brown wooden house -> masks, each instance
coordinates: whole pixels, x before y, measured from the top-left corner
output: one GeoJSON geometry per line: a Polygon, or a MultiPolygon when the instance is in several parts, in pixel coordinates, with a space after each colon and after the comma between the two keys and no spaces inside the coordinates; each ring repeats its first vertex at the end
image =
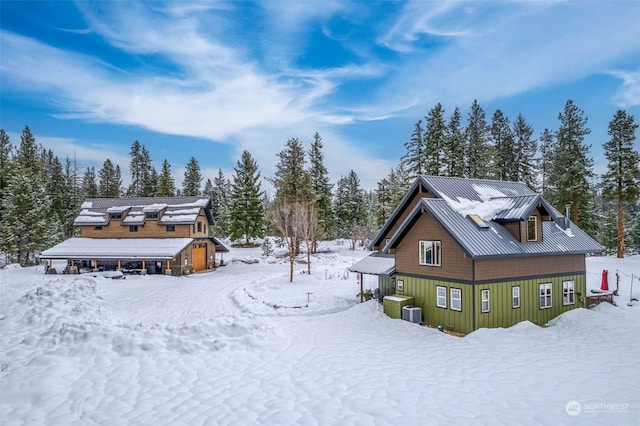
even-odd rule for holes
{"type": "Polygon", "coordinates": [[[229,250],[217,239],[209,236],[209,228],[213,223],[209,197],[184,196],[179,197],[127,198],[109,198],[89,199],[84,202],[73,224],[80,228],[81,237],[71,238],[43,252],[40,258],[48,261],[48,267],[53,267],[53,260],[67,260],[66,271],[74,273],[84,270],[117,270],[125,272],[152,273],[180,275],[216,268],[223,260],[222,255],[229,250]]]}
{"type": "MultiPolygon", "coordinates": [[[[585,254],[602,252],[602,246],[569,221],[542,197],[521,183],[486,180],[425,176],[417,178],[406,195],[369,245],[376,253],[351,267],[352,271],[379,275],[379,285],[383,297],[387,296],[390,305],[401,303],[419,308],[420,322],[462,333],[468,333],[481,327],[507,327],[525,320],[541,325],[567,310],[585,306],[586,292],[585,254]]],[[[385,298],[385,312],[393,312],[396,317],[402,312],[397,306],[388,308],[385,298]]]]}

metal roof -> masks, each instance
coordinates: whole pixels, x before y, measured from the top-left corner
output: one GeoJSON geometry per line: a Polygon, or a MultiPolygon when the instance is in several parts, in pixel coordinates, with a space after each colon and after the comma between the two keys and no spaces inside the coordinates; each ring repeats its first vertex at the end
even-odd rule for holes
{"type": "MultiPolygon", "coordinates": [[[[503,197],[511,201],[511,206],[495,215],[494,220],[513,221],[519,221],[526,220],[534,209],[540,206],[550,214],[553,216],[554,209],[543,199],[541,195],[538,194],[534,195],[529,195],[510,197],[503,197]]],[[[495,200],[503,199],[500,196],[492,199],[495,200]]]]}
{"type": "Polygon", "coordinates": [[[374,275],[389,275],[395,273],[395,256],[387,254],[373,253],[373,254],[357,262],[349,268],[349,271],[374,275]]]}
{"type": "Polygon", "coordinates": [[[123,213],[128,211],[122,222],[123,225],[144,225],[146,213],[156,213],[165,210],[159,222],[161,224],[191,224],[195,222],[201,208],[205,211],[209,224],[213,224],[213,218],[210,211],[210,197],[194,196],[181,196],[179,197],[160,197],[100,198],[88,199],[82,204],[81,209],[74,221],[74,225],[107,225],[109,221],[109,213],[123,213]]]}
{"type": "Polygon", "coordinates": [[[422,214],[423,209],[431,215],[463,249],[471,258],[566,254],[593,253],[602,251],[602,246],[581,230],[574,226],[566,230],[557,226],[555,221],[543,222],[543,241],[522,243],[515,238],[499,223],[492,221],[487,222],[488,228],[480,228],[471,219],[460,214],[444,199],[424,198],[415,207],[384,249],[385,254],[391,248],[396,247],[422,214]]]}
{"type": "Polygon", "coordinates": [[[408,191],[380,230],[371,241],[368,247],[380,246],[384,237],[405,210],[407,203],[413,199],[420,188],[424,188],[437,198],[448,198],[454,201],[462,199],[472,201],[484,201],[490,193],[492,198],[515,197],[540,197],[523,183],[504,181],[435,176],[420,176],[414,180],[408,191]]]}
{"type": "Polygon", "coordinates": [[[41,259],[123,259],[171,260],[194,241],[190,238],[128,238],[124,239],[108,238],[70,238],[51,248],[42,252],[40,256],[41,259]]]}

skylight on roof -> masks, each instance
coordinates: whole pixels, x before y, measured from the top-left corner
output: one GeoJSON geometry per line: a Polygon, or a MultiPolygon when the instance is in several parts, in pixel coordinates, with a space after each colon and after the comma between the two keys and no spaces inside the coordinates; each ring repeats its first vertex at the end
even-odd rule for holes
{"type": "Polygon", "coordinates": [[[475,214],[469,214],[467,217],[471,219],[478,227],[479,228],[484,229],[488,229],[489,225],[479,216],[475,214]]]}

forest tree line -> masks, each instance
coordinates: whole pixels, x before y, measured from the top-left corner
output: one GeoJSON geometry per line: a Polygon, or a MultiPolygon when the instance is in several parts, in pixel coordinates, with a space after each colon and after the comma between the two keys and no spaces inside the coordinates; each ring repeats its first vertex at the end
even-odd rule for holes
{"type": "Polygon", "coordinates": [[[640,205],[637,200],[640,184],[640,156],[633,146],[638,126],[631,115],[619,109],[609,123],[608,138],[603,144],[608,171],[599,177],[593,171],[594,161],[584,139],[590,132],[584,112],[569,99],[559,114],[557,129],[546,128],[537,134],[520,113],[513,121],[498,108],[489,120],[477,100],[472,103],[464,126],[458,106],[447,118],[442,104],[437,104],[416,122],[397,166],[379,181],[376,190],[362,190],[358,174],[353,170],[332,184],[324,160],[322,137],[316,132],[307,151],[298,138],[289,139],[280,153],[274,176],[266,178],[276,191],[270,198],[262,188],[262,177],[257,163],[248,150],[243,152],[231,176],[226,176],[220,168],[216,176],[204,178],[196,157],[190,157],[180,187],[174,180],[170,163],[164,158],[159,171],[154,167],[149,150],[137,140],[131,144],[129,168],[130,183],[125,187],[121,168],[107,158],[97,172],[94,166],[80,170],[69,157],[62,161],[50,150],[37,143],[28,126],[22,131],[19,143],[14,146],[4,130],[0,128],[0,231],[2,238],[0,249],[8,261],[26,264],[35,262],[40,251],[76,234],[73,222],[85,198],[135,197],[210,196],[215,223],[211,230],[213,236],[246,243],[266,235],[280,235],[294,257],[301,243],[310,243],[309,252],[315,249],[317,240],[340,238],[351,239],[352,246],[369,238],[377,231],[395,208],[416,176],[429,175],[519,181],[539,192],[561,212],[569,205],[571,220],[601,242],[608,250],[622,256],[624,251],[640,251],[640,205]],[[292,233],[293,222],[299,227],[292,233]]]}

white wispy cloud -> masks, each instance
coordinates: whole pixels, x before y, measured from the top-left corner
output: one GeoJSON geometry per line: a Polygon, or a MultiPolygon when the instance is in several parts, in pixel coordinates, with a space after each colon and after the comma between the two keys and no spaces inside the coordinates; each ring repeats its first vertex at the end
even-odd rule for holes
{"type": "Polygon", "coordinates": [[[380,42],[391,48],[409,52],[379,96],[387,99],[412,93],[431,104],[439,101],[466,106],[475,98],[486,101],[523,93],[533,89],[577,80],[594,73],[600,73],[618,60],[638,53],[640,49],[637,27],[638,12],[633,13],[633,2],[451,2],[441,3],[414,1],[408,3],[388,33],[381,37],[380,42]],[[435,38],[436,46],[427,46],[415,41],[423,36],[435,38]]]}
{"type": "Polygon", "coordinates": [[[621,108],[635,107],[640,106],[640,70],[635,70],[633,71],[617,71],[610,73],[614,76],[622,80],[622,84],[613,96],[612,100],[615,105],[621,108]]]}

